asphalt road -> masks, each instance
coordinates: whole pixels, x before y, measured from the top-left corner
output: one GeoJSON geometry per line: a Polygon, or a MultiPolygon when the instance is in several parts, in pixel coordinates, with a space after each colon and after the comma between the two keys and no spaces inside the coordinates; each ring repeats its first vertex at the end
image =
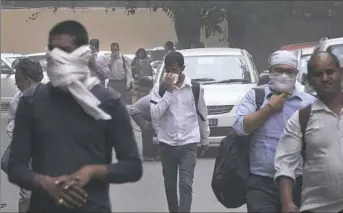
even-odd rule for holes
{"type": "MultiPolygon", "coordinates": [[[[139,182],[131,184],[115,185],[111,185],[111,199],[113,212],[168,212],[167,204],[164,192],[163,179],[161,171],[161,166],[159,162],[144,162],[144,173],[143,177],[139,182]]],[[[197,162],[193,187],[193,199],[192,212],[246,212],[246,207],[244,206],[240,208],[228,210],[217,201],[210,186],[210,182],[214,163],[214,159],[199,159],[197,162]]],[[[8,205],[2,209],[2,212],[17,212],[18,188],[8,182],[6,174],[1,171],[1,203],[7,203],[8,205]]],[[[7,114],[2,112],[1,121],[1,156],[9,142],[8,137],[5,132],[5,128],[7,123],[7,114]]],[[[135,131],[138,145],[141,149],[141,138],[139,132],[135,131]]],[[[139,128],[133,124],[136,131],[139,128]]]]}

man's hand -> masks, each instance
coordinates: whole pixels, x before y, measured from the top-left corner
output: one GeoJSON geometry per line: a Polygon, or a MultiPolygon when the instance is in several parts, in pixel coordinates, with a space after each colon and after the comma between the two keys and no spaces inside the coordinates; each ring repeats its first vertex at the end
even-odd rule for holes
{"type": "Polygon", "coordinates": [[[128,82],[125,89],[128,91],[132,89],[132,81],[128,82]]]}
{"type": "Polygon", "coordinates": [[[68,189],[73,186],[76,185],[80,187],[87,185],[87,184],[93,177],[94,171],[92,166],[90,165],[88,166],[84,166],[76,172],[69,177],[68,176],[68,181],[64,183],[64,189],[68,189]]]}
{"type": "Polygon", "coordinates": [[[166,87],[168,92],[172,92],[174,90],[175,86],[175,84],[173,82],[174,80],[172,76],[172,73],[167,73],[165,77],[165,81],[166,87]]]}
{"type": "Polygon", "coordinates": [[[200,151],[201,151],[200,155],[201,157],[205,155],[205,154],[208,149],[208,145],[201,145],[201,147],[200,151]]]}
{"type": "Polygon", "coordinates": [[[96,61],[95,57],[92,56],[89,61],[88,65],[91,69],[95,69],[96,67],[96,61]]]}
{"type": "Polygon", "coordinates": [[[282,213],[299,213],[299,210],[297,206],[292,202],[290,203],[288,203],[284,205],[282,205],[282,213]]]}
{"type": "Polygon", "coordinates": [[[61,184],[65,182],[69,179],[68,178],[67,176],[55,177],[45,176],[40,174],[37,178],[38,185],[48,194],[52,197],[53,197],[57,204],[64,206],[68,208],[78,208],[82,206],[86,201],[86,196],[85,196],[81,193],[71,193],[71,191],[63,188],[61,184]]]}
{"type": "Polygon", "coordinates": [[[283,93],[279,95],[272,95],[270,99],[269,103],[272,108],[274,112],[278,112],[281,111],[285,102],[285,97],[288,95],[285,93],[283,93]]]}
{"type": "Polygon", "coordinates": [[[152,129],[152,124],[149,122],[144,122],[143,125],[142,123],[140,127],[142,131],[151,131],[152,129]]]}

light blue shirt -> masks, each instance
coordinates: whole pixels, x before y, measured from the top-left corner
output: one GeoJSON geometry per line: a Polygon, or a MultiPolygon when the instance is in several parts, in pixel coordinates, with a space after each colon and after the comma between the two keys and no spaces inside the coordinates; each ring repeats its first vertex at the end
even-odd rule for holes
{"type": "MultiPolygon", "coordinates": [[[[277,144],[282,134],[287,121],[296,111],[314,102],[317,99],[311,95],[301,91],[295,90],[292,95],[287,98],[281,112],[271,115],[266,122],[259,127],[251,136],[250,165],[250,172],[253,174],[273,178],[275,174],[274,161],[277,144]]],[[[233,127],[236,134],[242,136],[248,135],[244,132],[243,121],[243,117],[256,111],[255,94],[254,90],[250,90],[245,96],[239,106],[236,113],[236,120],[233,127]]],[[[264,107],[268,102],[273,93],[270,91],[269,86],[265,86],[265,99],[261,107],[264,107]]],[[[296,171],[296,175],[302,175],[302,162],[296,171]]]]}

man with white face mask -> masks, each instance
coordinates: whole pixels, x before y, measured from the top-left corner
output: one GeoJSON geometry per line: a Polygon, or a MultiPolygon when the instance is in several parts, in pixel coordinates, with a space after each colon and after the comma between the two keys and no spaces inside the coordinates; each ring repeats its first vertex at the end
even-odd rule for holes
{"type": "MultiPolygon", "coordinates": [[[[315,101],[314,97],[306,93],[297,90],[295,87],[298,63],[297,57],[293,52],[285,51],[278,51],[273,53],[269,60],[270,80],[269,84],[261,88],[264,93],[264,100],[259,110],[257,109],[254,89],[248,92],[238,107],[236,114],[236,120],[233,127],[237,135],[244,136],[250,135],[250,172],[246,197],[248,212],[281,212],[281,206],[278,188],[274,186],[273,178],[275,174],[274,161],[276,147],[288,119],[299,109],[315,101]]],[[[294,200],[295,204],[300,205],[301,180],[302,170],[300,166],[297,171],[297,180],[294,187],[294,200]]]]}
{"type": "Polygon", "coordinates": [[[29,212],[111,212],[109,193],[109,183],[122,183],[138,181],[142,175],[142,164],[128,114],[126,108],[121,102],[118,94],[105,88],[96,77],[92,77],[88,65],[91,55],[91,51],[88,44],[88,34],[86,30],[80,23],[69,20],[57,24],[51,30],[49,34],[47,57],[48,64],[47,71],[50,82],[44,86],[31,97],[24,94],[18,105],[8,168],[8,177],[11,182],[32,192],[30,203],[29,212]],[[116,149],[117,163],[112,163],[112,149],[116,149]],[[27,165],[32,158],[32,171],[27,165]]]}

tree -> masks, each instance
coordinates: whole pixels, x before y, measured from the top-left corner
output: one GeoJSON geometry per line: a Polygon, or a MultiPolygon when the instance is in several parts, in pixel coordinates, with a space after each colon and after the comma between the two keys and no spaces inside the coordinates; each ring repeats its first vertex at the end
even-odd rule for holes
{"type": "MultiPolygon", "coordinates": [[[[178,39],[179,45],[182,49],[190,48],[200,42],[201,30],[202,28],[205,29],[206,37],[208,37],[213,34],[222,32],[222,28],[220,27],[220,23],[224,20],[224,16],[219,15],[221,11],[214,2],[208,3],[200,1],[197,2],[193,1],[177,1],[165,2],[147,1],[147,8],[149,8],[155,12],[160,9],[164,12],[173,20],[174,24],[175,31],[178,39]]],[[[134,15],[137,9],[134,3],[128,1],[127,7],[128,15],[134,15]]]]}

